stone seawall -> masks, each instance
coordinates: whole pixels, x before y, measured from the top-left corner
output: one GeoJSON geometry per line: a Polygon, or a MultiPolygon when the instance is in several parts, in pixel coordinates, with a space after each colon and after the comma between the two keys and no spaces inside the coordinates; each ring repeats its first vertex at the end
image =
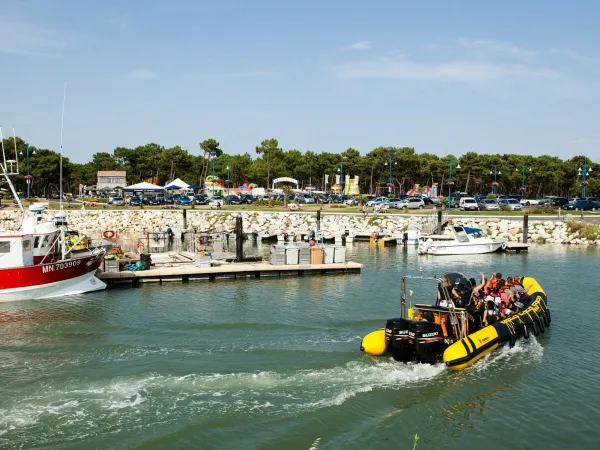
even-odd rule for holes
{"type": "MultiPolygon", "coordinates": [[[[193,210],[139,210],[68,210],[64,211],[70,227],[95,239],[100,239],[104,231],[113,230],[121,235],[135,238],[144,236],[154,230],[168,226],[177,231],[196,229],[200,231],[233,232],[235,227],[235,216],[242,215],[245,232],[262,235],[305,234],[316,227],[317,213],[297,212],[236,212],[193,210]]],[[[385,214],[364,216],[360,214],[321,213],[321,228],[334,236],[345,233],[355,235],[375,232],[400,237],[404,231],[412,230],[426,231],[435,219],[434,215],[412,215],[385,214]]],[[[567,224],[572,219],[568,216],[562,219],[544,220],[529,220],[529,242],[542,243],[565,243],[586,245],[593,244],[600,246],[600,238],[591,239],[595,236],[582,237],[582,232],[567,224]]],[[[451,219],[454,223],[481,228],[493,237],[503,237],[510,241],[522,241],[523,218],[519,217],[513,219],[458,216],[451,219]]],[[[2,210],[0,214],[0,227],[9,230],[18,227],[21,212],[14,210],[2,210]]],[[[46,217],[52,217],[58,211],[47,211],[46,217]]]]}

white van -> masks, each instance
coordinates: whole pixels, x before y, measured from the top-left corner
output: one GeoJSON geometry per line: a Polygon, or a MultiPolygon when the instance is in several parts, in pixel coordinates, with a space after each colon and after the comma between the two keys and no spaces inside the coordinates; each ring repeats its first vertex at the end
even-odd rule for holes
{"type": "Polygon", "coordinates": [[[461,197],[459,203],[459,210],[464,211],[470,210],[472,211],[476,211],[479,209],[477,201],[472,197],[461,197]]]}

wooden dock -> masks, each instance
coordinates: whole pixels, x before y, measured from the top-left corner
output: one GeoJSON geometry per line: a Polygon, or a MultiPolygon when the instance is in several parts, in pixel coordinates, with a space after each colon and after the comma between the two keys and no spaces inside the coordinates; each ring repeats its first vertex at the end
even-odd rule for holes
{"type": "Polygon", "coordinates": [[[215,281],[221,279],[238,279],[293,276],[338,274],[361,273],[362,264],[351,262],[345,263],[294,265],[274,265],[266,263],[225,264],[217,267],[201,268],[191,265],[175,267],[165,267],[141,271],[101,272],[97,277],[109,285],[124,284],[132,284],[136,285],[140,283],[153,282],[161,283],[175,281],[189,282],[194,281],[215,281]]]}

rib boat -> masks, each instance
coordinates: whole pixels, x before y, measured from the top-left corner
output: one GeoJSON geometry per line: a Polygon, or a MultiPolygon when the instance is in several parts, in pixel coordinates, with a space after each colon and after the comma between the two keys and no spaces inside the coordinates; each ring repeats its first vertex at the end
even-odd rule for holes
{"type": "Polygon", "coordinates": [[[528,339],[532,333],[537,336],[544,332],[550,326],[551,316],[545,292],[537,281],[531,277],[523,277],[520,282],[528,294],[521,297],[523,307],[520,311],[483,328],[476,319],[475,305],[471,297],[472,290],[466,277],[459,273],[448,273],[444,277],[404,276],[401,280],[401,294],[400,317],[388,319],[385,327],[367,334],[362,340],[360,350],[371,356],[390,356],[399,362],[435,363],[442,362],[452,371],[462,371],[489,353],[506,344],[513,347],[518,339],[528,339]],[[407,308],[406,286],[409,279],[438,282],[438,288],[448,306],[438,306],[426,304],[412,304],[413,291],[410,291],[409,308],[407,308]],[[451,298],[445,283],[446,277],[460,296],[455,303],[451,298]]]}

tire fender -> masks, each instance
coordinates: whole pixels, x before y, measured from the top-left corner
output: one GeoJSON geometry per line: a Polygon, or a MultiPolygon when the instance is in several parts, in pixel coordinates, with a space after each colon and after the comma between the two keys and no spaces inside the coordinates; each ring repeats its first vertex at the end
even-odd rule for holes
{"type": "Polygon", "coordinates": [[[547,328],[548,327],[549,327],[551,323],[551,314],[549,309],[547,310],[546,310],[543,316],[544,318],[544,322],[547,328]]]}
{"type": "Polygon", "coordinates": [[[540,332],[542,333],[546,332],[545,331],[544,321],[541,316],[537,321],[539,328],[540,332]]]}
{"type": "Polygon", "coordinates": [[[537,321],[535,320],[531,322],[532,329],[535,336],[539,336],[540,332],[539,326],[537,321]]]}
{"type": "Polygon", "coordinates": [[[530,335],[529,325],[528,324],[524,324],[523,327],[523,335],[525,339],[529,339],[530,335]]]}
{"type": "Polygon", "coordinates": [[[510,348],[513,348],[515,346],[516,340],[517,339],[516,334],[510,334],[509,340],[509,344],[510,348]]]}

